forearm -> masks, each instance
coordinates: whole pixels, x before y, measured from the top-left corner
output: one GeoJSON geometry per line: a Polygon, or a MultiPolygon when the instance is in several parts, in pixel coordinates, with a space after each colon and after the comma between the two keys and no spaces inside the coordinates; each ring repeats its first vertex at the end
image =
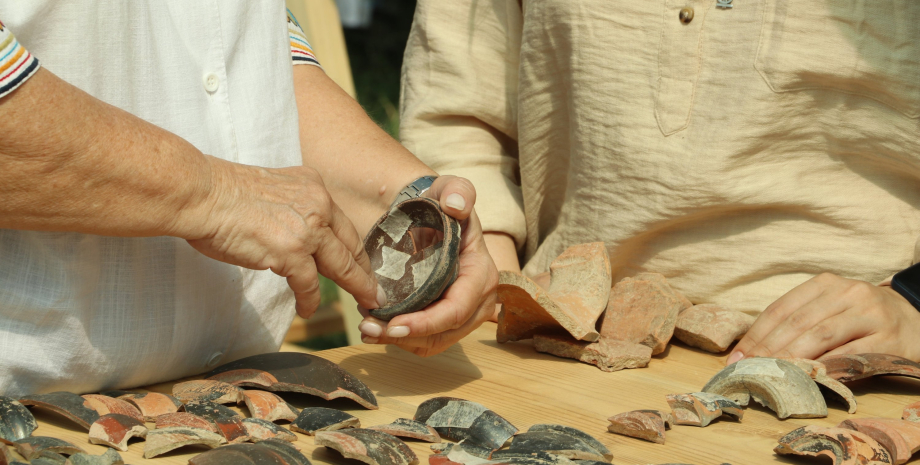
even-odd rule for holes
{"type": "Polygon", "coordinates": [[[510,271],[521,272],[521,268],[515,246],[514,240],[510,235],[499,232],[492,232],[486,231],[483,235],[489,253],[499,271],[510,271]]]}
{"type": "Polygon", "coordinates": [[[196,233],[177,220],[185,213],[205,205],[212,177],[207,158],[183,139],[103,102],[68,84],[48,71],[41,70],[12,94],[0,101],[0,228],[54,231],[71,231],[104,235],[134,236],[175,235],[192,239],[196,233]]]}

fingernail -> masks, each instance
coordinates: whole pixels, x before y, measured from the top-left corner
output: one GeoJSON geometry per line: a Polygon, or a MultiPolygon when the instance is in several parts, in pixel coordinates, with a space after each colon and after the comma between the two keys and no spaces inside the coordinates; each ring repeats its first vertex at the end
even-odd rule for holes
{"type": "Polygon", "coordinates": [[[383,328],[378,324],[374,322],[365,320],[359,324],[359,330],[365,335],[375,338],[379,337],[383,332],[383,328]]]}
{"type": "Polygon", "coordinates": [[[730,365],[740,360],[744,357],[743,353],[738,351],[734,351],[736,352],[731,353],[726,362],[726,365],[730,365]]]}
{"type": "Polygon", "coordinates": [[[460,194],[454,193],[448,196],[445,203],[449,207],[459,210],[463,210],[465,207],[465,200],[460,194]]]}
{"type": "Polygon", "coordinates": [[[409,327],[405,326],[396,326],[387,328],[387,336],[394,338],[400,338],[408,336],[410,333],[409,327]]]}
{"type": "Polygon", "coordinates": [[[380,284],[378,284],[377,289],[377,300],[378,308],[384,308],[387,302],[387,297],[386,293],[380,284]]]}
{"type": "Polygon", "coordinates": [[[375,344],[378,342],[378,338],[365,335],[363,335],[361,339],[363,343],[370,344],[375,344]]]}

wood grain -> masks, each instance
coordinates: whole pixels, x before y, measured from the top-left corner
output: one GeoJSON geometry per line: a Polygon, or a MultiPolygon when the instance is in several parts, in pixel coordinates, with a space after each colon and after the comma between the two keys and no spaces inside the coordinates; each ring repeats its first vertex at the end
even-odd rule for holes
{"type": "MultiPolygon", "coordinates": [[[[528,341],[503,344],[495,343],[495,324],[488,323],[442,355],[424,359],[392,347],[361,345],[314,353],[335,362],[367,383],[377,396],[381,409],[371,412],[344,398],[329,403],[308,395],[280,394],[296,407],[323,406],[341,409],[358,417],[364,426],[386,424],[400,417],[411,418],[417,405],[431,397],[447,395],[479,402],[508,419],[522,431],[537,423],[558,423],[582,429],[608,446],[614,455],[614,464],[690,463],[699,465],[722,464],[814,463],[774,455],[772,449],[783,434],[808,423],[831,427],[848,418],[882,417],[899,418],[905,405],[920,400],[920,381],[890,377],[865,380],[850,384],[859,403],[857,414],[847,415],[844,406],[829,402],[829,417],[821,419],[791,419],[780,421],[769,410],[756,406],[747,408],[742,423],[723,418],[704,428],[680,425],[667,432],[664,446],[606,432],[607,416],[638,408],[668,410],[665,394],[699,391],[709,378],[722,368],[725,358],[675,344],[663,353],[653,358],[648,368],[605,373],[589,365],[534,352],[528,341]]],[[[87,443],[87,433],[64,419],[39,411],[36,415],[40,425],[34,434],[66,439],[98,455],[106,449],[87,443]]],[[[152,460],[141,459],[144,441],[132,440],[127,453],[122,453],[127,463],[182,464],[205,449],[184,448],[152,460]]],[[[312,438],[298,433],[297,446],[316,464],[353,464],[333,451],[314,446],[312,438]]],[[[407,440],[424,465],[431,452],[426,443],[407,440]]],[[[153,391],[170,393],[172,383],[149,387],[153,391]]]]}

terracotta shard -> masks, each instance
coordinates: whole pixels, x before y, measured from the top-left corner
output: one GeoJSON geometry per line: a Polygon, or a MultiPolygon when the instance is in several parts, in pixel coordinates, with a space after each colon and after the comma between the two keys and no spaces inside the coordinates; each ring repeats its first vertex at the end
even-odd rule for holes
{"type": "Polygon", "coordinates": [[[279,420],[293,421],[300,414],[295,408],[278,396],[270,392],[255,390],[244,390],[242,393],[244,401],[252,417],[266,420],[271,422],[279,420]]]}
{"type": "Polygon", "coordinates": [[[0,444],[0,465],[8,465],[24,463],[22,458],[18,454],[13,452],[11,448],[4,444],[0,444]]]}
{"type": "Polygon", "coordinates": [[[156,428],[160,429],[172,427],[184,427],[196,429],[204,429],[219,434],[215,424],[210,420],[188,412],[178,412],[160,415],[156,419],[156,428]]]}
{"type": "Polygon", "coordinates": [[[242,422],[251,441],[258,442],[275,438],[288,442],[296,442],[297,438],[295,434],[280,426],[266,420],[255,418],[244,418],[242,422]]]}
{"type": "Polygon", "coordinates": [[[43,453],[48,452],[64,455],[70,455],[78,453],[85,453],[85,450],[66,441],[56,438],[37,436],[32,436],[14,441],[17,452],[26,459],[31,460],[40,457],[43,453]]]}
{"type": "Polygon", "coordinates": [[[741,338],[750,328],[756,318],[743,312],[733,311],[711,304],[702,304],[688,308],[679,314],[674,331],[674,337],[688,345],[713,353],[725,352],[734,341],[741,338]]]}
{"type": "Polygon", "coordinates": [[[617,414],[607,419],[612,423],[608,427],[608,431],[618,434],[641,439],[660,444],[665,444],[665,430],[670,428],[673,423],[673,418],[669,413],[657,410],[636,410],[617,414]]]}
{"type": "Polygon", "coordinates": [[[168,427],[170,428],[157,429],[149,431],[144,449],[144,458],[149,459],[181,447],[189,445],[202,445],[211,448],[215,448],[226,442],[223,436],[204,429],[181,427],[168,427]]]}
{"type": "Polygon", "coordinates": [[[786,454],[829,457],[837,465],[870,465],[893,464],[892,459],[884,447],[870,437],[856,431],[837,428],[824,428],[813,425],[809,425],[795,430],[780,438],[779,445],[773,449],[777,454],[786,454]]]}
{"type": "Polygon", "coordinates": [[[782,358],[797,366],[806,372],[815,382],[826,399],[829,398],[847,406],[848,413],[852,414],[856,412],[857,408],[857,403],[852,391],[843,384],[828,376],[824,364],[815,360],[796,358],[782,358]]]}
{"type": "Polygon", "coordinates": [[[367,429],[377,430],[394,436],[411,438],[434,443],[440,443],[441,439],[432,427],[418,421],[402,418],[400,418],[389,424],[372,426],[367,429]]]}
{"type": "Polygon", "coordinates": [[[904,409],[902,415],[902,419],[915,422],[920,422],[920,402],[916,402],[909,405],[904,409]]]}
{"type": "Polygon", "coordinates": [[[134,437],[144,438],[148,435],[148,430],[143,421],[121,414],[107,414],[102,416],[95,422],[91,426],[89,432],[89,442],[93,444],[99,444],[108,446],[124,452],[128,450],[128,440],[134,437]]]}
{"type": "Polygon", "coordinates": [[[920,449],[920,424],[898,419],[882,418],[863,418],[846,420],[839,424],[838,428],[855,430],[867,435],[883,446],[891,454],[894,464],[902,464],[908,462],[913,454],[920,449]]]}
{"type": "Polygon", "coordinates": [[[219,418],[214,420],[215,425],[222,436],[226,439],[227,443],[232,444],[247,442],[252,438],[248,435],[246,426],[242,423],[242,417],[236,416],[235,417],[219,418]]]}
{"type": "Polygon", "coordinates": [[[371,391],[363,382],[334,363],[314,355],[288,352],[280,352],[252,356],[223,365],[207,374],[208,379],[220,380],[239,386],[250,386],[259,387],[270,391],[297,392],[318,396],[327,400],[343,397],[351,399],[368,409],[377,409],[377,399],[371,391]],[[264,385],[272,379],[277,380],[270,385],[264,385]],[[257,375],[259,370],[266,375],[257,375]],[[251,376],[248,379],[240,376],[251,376]]]}
{"type": "Polygon", "coordinates": [[[600,341],[592,343],[574,340],[565,335],[534,335],[534,346],[537,351],[547,353],[561,357],[570,358],[590,364],[595,365],[603,371],[611,372],[629,368],[638,368],[647,366],[652,357],[652,349],[645,345],[602,338],[600,341]]]}
{"type": "Polygon", "coordinates": [[[366,429],[351,429],[335,431],[317,431],[314,441],[316,445],[334,449],[347,458],[361,461],[371,465],[415,465],[419,463],[417,456],[407,445],[397,438],[388,434],[379,431],[366,429]]]}
{"type": "Polygon", "coordinates": [[[828,376],[844,383],[873,376],[886,375],[898,375],[920,379],[920,364],[896,355],[872,353],[856,354],[825,356],[818,359],[826,366],[828,376]]]}
{"type": "Polygon", "coordinates": [[[605,445],[592,436],[585,432],[575,428],[563,425],[553,424],[537,424],[529,427],[528,432],[532,432],[553,431],[562,433],[579,439],[587,444],[605,459],[609,461],[614,457],[605,445]]]}
{"type": "Polygon", "coordinates": [[[112,449],[107,449],[106,452],[100,455],[93,455],[86,453],[79,453],[71,455],[64,463],[64,465],[124,465],[123,459],[119,453],[112,449]]]}
{"type": "Polygon", "coordinates": [[[508,448],[494,452],[490,459],[496,461],[501,461],[506,453],[525,455],[543,452],[571,459],[590,460],[596,460],[603,461],[607,458],[599,451],[578,437],[558,431],[548,430],[521,433],[514,436],[508,448]]]}
{"type": "Polygon", "coordinates": [[[434,428],[441,437],[457,441],[465,440],[477,445],[493,449],[498,449],[518,431],[512,424],[494,412],[479,404],[461,399],[449,397],[436,397],[423,402],[417,409],[414,420],[424,423],[434,428]]]}
{"type": "Polygon", "coordinates": [[[645,280],[632,278],[625,278],[616,284],[611,290],[600,332],[602,338],[645,345],[651,348],[653,355],[663,352],[673,334],[678,316],[684,304],[667,284],[654,279],[645,280]]]}
{"type": "Polygon", "coordinates": [[[636,275],[631,279],[638,281],[649,281],[658,284],[666,294],[680,302],[680,313],[692,307],[693,303],[685,296],[680,292],[673,288],[663,274],[651,272],[644,272],[636,275]]]}
{"type": "Polygon", "coordinates": [[[331,431],[346,428],[360,428],[360,420],[352,415],[335,409],[319,407],[304,408],[300,414],[290,426],[292,430],[309,435],[313,435],[319,431],[331,431]]]}
{"type": "Polygon", "coordinates": [[[760,357],[741,360],[719,371],[704,387],[702,391],[721,395],[730,399],[742,406],[746,406],[751,398],[774,411],[780,419],[789,417],[798,418],[814,418],[827,416],[827,408],[823,397],[816,384],[805,371],[785,360],[772,358],[760,357]]]}
{"type": "Polygon", "coordinates": [[[611,286],[610,264],[607,250],[603,243],[598,242],[572,246],[554,260],[550,267],[551,276],[547,288],[520,274],[511,272],[500,272],[498,295],[502,303],[497,336],[499,342],[527,339],[538,333],[556,332],[563,329],[579,340],[595,341],[598,337],[596,322],[605,309],[611,286]]]}
{"type": "Polygon", "coordinates": [[[222,447],[197,455],[189,460],[189,465],[288,465],[283,457],[279,455],[272,450],[258,444],[235,444],[222,447]]]}
{"type": "Polygon", "coordinates": [[[18,401],[8,397],[0,396],[0,438],[10,441],[15,441],[30,436],[38,426],[34,417],[28,409],[18,401]]]}
{"type": "Polygon", "coordinates": [[[20,398],[18,401],[24,405],[50,410],[67,418],[88,430],[91,424],[99,418],[99,413],[86,405],[84,399],[78,395],[68,392],[53,392],[55,393],[30,395],[20,398]]]}
{"type": "Polygon", "coordinates": [[[195,380],[178,383],[173,386],[173,395],[179,400],[184,403],[191,402],[212,402],[222,404],[234,404],[243,401],[242,390],[238,387],[228,383],[221,381],[205,379],[206,380],[195,380]]]}
{"type": "Polygon", "coordinates": [[[724,414],[732,417],[740,421],[743,416],[743,410],[739,404],[721,395],[703,392],[685,394],[668,394],[666,398],[669,405],[672,409],[672,415],[674,423],[680,425],[689,425],[703,427],[707,426],[714,420],[724,414]]]}
{"type": "Polygon", "coordinates": [[[135,406],[141,413],[146,421],[155,421],[158,416],[177,412],[182,405],[179,400],[171,396],[165,394],[154,392],[146,393],[130,393],[117,397],[135,406]]]}
{"type": "Polygon", "coordinates": [[[119,414],[131,417],[143,422],[144,418],[140,411],[133,405],[121,399],[101,395],[89,394],[83,396],[86,406],[96,411],[100,416],[110,414],[119,414]]]}
{"type": "Polygon", "coordinates": [[[210,421],[215,422],[220,419],[223,419],[240,416],[236,411],[222,405],[210,402],[192,402],[184,405],[182,408],[185,412],[204,418],[210,421]]]}

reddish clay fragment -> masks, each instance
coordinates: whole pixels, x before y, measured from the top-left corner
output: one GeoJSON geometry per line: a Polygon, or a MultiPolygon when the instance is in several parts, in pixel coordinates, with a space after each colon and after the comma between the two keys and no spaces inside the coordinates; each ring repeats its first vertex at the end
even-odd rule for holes
{"type": "Polygon", "coordinates": [[[220,434],[213,422],[209,420],[194,414],[185,412],[177,412],[161,415],[156,418],[156,428],[160,429],[172,427],[184,427],[196,429],[203,429],[220,434]]]}
{"type": "Polygon", "coordinates": [[[316,433],[314,444],[336,450],[346,458],[359,460],[370,465],[415,465],[419,463],[417,456],[407,445],[397,438],[382,432],[368,429],[350,429],[335,431],[321,431],[316,433]]]}
{"type": "Polygon", "coordinates": [[[343,397],[351,399],[368,409],[378,409],[376,398],[370,389],[360,380],[334,363],[317,356],[309,354],[288,352],[279,352],[252,356],[223,365],[207,374],[208,379],[224,381],[239,386],[253,386],[276,392],[297,392],[315,395],[327,400],[343,397]],[[268,386],[264,385],[272,379],[277,381],[268,386]],[[247,379],[240,376],[251,376],[247,379]]]}
{"type": "Polygon", "coordinates": [[[595,365],[603,371],[611,372],[629,368],[647,367],[652,355],[652,349],[645,345],[602,338],[599,342],[590,343],[582,341],[576,341],[565,335],[534,335],[534,348],[539,352],[549,353],[561,357],[570,358],[595,365]]]}
{"type": "Polygon", "coordinates": [[[70,455],[78,453],[85,453],[85,450],[66,441],[57,438],[38,436],[31,436],[26,438],[15,441],[15,446],[18,453],[26,459],[31,460],[39,457],[46,453],[54,453],[64,455],[70,455]]]}
{"type": "Polygon", "coordinates": [[[178,448],[188,445],[203,445],[211,448],[215,448],[226,442],[223,436],[214,433],[204,429],[189,428],[183,427],[169,427],[169,428],[149,430],[144,450],[144,458],[149,459],[178,448]]]}
{"type": "Polygon", "coordinates": [[[614,433],[641,439],[660,444],[665,444],[665,430],[670,429],[673,419],[669,413],[657,410],[637,410],[621,413],[613,416],[607,419],[612,423],[608,426],[608,431],[614,433]]]}
{"type": "Polygon", "coordinates": [[[173,395],[183,403],[192,402],[212,402],[220,404],[234,404],[243,401],[242,390],[238,387],[222,381],[212,380],[194,380],[185,382],[178,383],[173,386],[173,395]]]}
{"type": "Polygon", "coordinates": [[[251,441],[251,439],[247,432],[246,426],[242,423],[242,417],[236,416],[235,417],[219,418],[214,420],[215,425],[221,435],[225,438],[227,443],[234,444],[251,441]]]}
{"type": "Polygon", "coordinates": [[[300,412],[274,393],[258,390],[242,390],[243,399],[252,417],[266,420],[271,422],[281,420],[292,421],[296,419],[300,412]]]}
{"type": "Polygon", "coordinates": [[[904,409],[902,415],[902,419],[914,422],[920,422],[920,402],[916,402],[909,405],[904,409]]]}
{"type": "Polygon", "coordinates": [[[688,345],[714,353],[724,352],[735,341],[741,338],[749,329],[756,318],[742,312],[734,311],[710,304],[704,304],[691,307],[680,313],[674,331],[674,337],[688,345]]]}
{"type": "Polygon", "coordinates": [[[334,409],[319,407],[310,407],[302,410],[300,414],[290,426],[292,430],[309,435],[313,435],[319,431],[331,431],[346,428],[356,428],[360,427],[360,420],[356,417],[345,412],[334,409]]]}
{"type": "Polygon", "coordinates": [[[85,399],[75,394],[68,392],[53,392],[55,393],[31,395],[20,398],[19,402],[26,406],[32,406],[50,410],[67,418],[88,430],[91,424],[99,418],[99,413],[85,405],[85,399]]]}
{"type": "Polygon", "coordinates": [[[101,395],[89,394],[83,396],[86,406],[93,409],[98,412],[100,416],[110,414],[119,414],[131,417],[143,422],[144,418],[140,411],[133,405],[124,400],[101,395]]]}
{"type": "Polygon", "coordinates": [[[673,423],[680,425],[690,425],[704,427],[708,425],[714,420],[724,414],[735,418],[740,421],[743,416],[743,411],[740,405],[729,399],[717,394],[702,392],[684,394],[668,394],[666,398],[669,405],[672,409],[673,423]]]}
{"type": "Polygon", "coordinates": [[[638,281],[649,281],[658,284],[666,294],[680,302],[681,313],[693,306],[693,303],[685,296],[680,292],[673,288],[663,274],[651,272],[644,272],[636,275],[631,279],[638,281]]]}
{"type": "Polygon", "coordinates": [[[913,454],[920,449],[920,424],[904,420],[885,418],[863,418],[846,420],[839,424],[838,428],[855,430],[867,435],[882,445],[890,453],[895,464],[902,464],[908,462],[913,454]]]}
{"type": "Polygon", "coordinates": [[[120,454],[113,449],[107,449],[106,452],[100,455],[93,455],[86,453],[79,453],[71,455],[64,463],[64,465],[124,465],[124,462],[120,454]]]}
{"type": "Polygon", "coordinates": [[[829,457],[837,465],[870,465],[893,464],[892,460],[887,450],[872,438],[862,433],[851,430],[836,428],[824,428],[813,425],[809,425],[795,430],[780,438],[779,445],[774,448],[774,452],[781,454],[803,455],[816,457],[821,456],[829,457]]]}
{"type": "Polygon", "coordinates": [[[90,427],[89,436],[89,442],[93,444],[99,444],[108,446],[124,452],[128,450],[128,441],[133,437],[139,437],[143,438],[147,436],[148,430],[143,421],[121,414],[107,414],[102,416],[90,427]]]}
{"type": "Polygon", "coordinates": [[[190,413],[214,422],[220,419],[241,416],[237,412],[220,404],[209,402],[191,402],[181,407],[185,412],[190,413]]]}
{"type": "Polygon", "coordinates": [[[658,354],[664,351],[674,331],[678,316],[685,303],[675,296],[674,290],[664,282],[664,278],[652,278],[646,273],[640,279],[626,278],[617,283],[611,290],[600,332],[602,338],[645,345],[652,349],[652,355],[658,354]]]}
{"type": "Polygon", "coordinates": [[[868,353],[866,354],[850,354],[826,356],[818,359],[826,366],[828,376],[844,383],[878,375],[898,375],[920,379],[920,364],[899,356],[887,354],[868,353]]]}
{"type": "Polygon", "coordinates": [[[177,412],[182,405],[180,401],[172,396],[156,392],[149,392],[145,393],[131,393],[123,395],[117,398],[124,400],[138,408],[146,421],[155,421],[158,416],[177,412]]]}
{"type": "Polygon", "coordinates": [[[241,420],[251,441],[258,442],[275,438],[289,442],[296,442],[297,438],[295,434],[280,426],[263,419],[253,418],[246,418],[241,420]]]}
{"type": "Polygon", "coordinates": [[[377,430],[398,437],[406,437],[434,443],[440,443],[441,439],[435,430],[431,427],[423,423],[413,420],[400,418],[389,424],[372,426],[367,429],[377,430]]]}
{"type": "Polygon", "coordinates": [[[8,447],[4,444],[0,444],[0,465],[8,465],[21,462],[20,458],[18,454],[14,455],[13,451],[8,447]]]}

